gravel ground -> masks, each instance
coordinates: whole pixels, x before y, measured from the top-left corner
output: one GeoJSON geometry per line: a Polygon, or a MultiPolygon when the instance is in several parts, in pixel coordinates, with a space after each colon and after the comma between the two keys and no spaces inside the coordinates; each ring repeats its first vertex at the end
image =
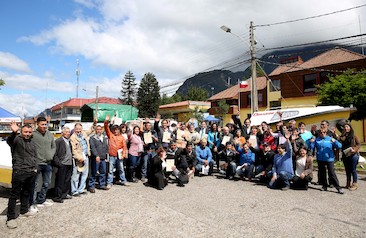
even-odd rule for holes
{"type": "MultiPolygon", "coordinates": [[[[225,179],[219,179],[215,176],[207,177],[196,177],[187,185],[183,188],[170,184],[163,190],[159,191],[145,186],[140,182],[129,187],[114,186],[108,191],[97,190],[95,194],[87,194],[50,207],[42,208],[36,217],[28,218],[18,218],[18,229],[10,230],[5,226],[8,197],[9,190],[0,188],[0,233],[7,237],[161,237],[301,237],[366,237],[366,188],[365,175],[360,175],[359,190],[351,192],[346,190],[344,195],[337,194],[333,187],[326,192],[319,191],[320,186],[311,185],[308,191],[280,190],[271,190],[260,184],[243,181],[229,181],[225,179]]],[[[345,174],[338,173],[341,185],[345,185],[345,174]]]]}

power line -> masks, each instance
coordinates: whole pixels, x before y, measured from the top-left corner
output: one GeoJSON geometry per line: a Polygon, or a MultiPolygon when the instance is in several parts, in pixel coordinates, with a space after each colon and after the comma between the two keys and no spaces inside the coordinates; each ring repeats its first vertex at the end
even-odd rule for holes
{"type": "Polygon", "coordinates": [[[340,40],[349,39],[357,37],[361,37],[366,35],[366,33],[362,34],[361,34],[350,36],[339,38],[327,40],[314,42],[308,43],[299,44],[287,46],[275,47],[271,48],[267,48],[262,51],[264,51],[275,50],[287,48],[291,48],[295,47],[304,46],[312,45],[326,43],[340,40]]]}
{"type": "Polygon", "coordinates": [[[346,9],[336,11],[328,13],[312,16],[298,19],[285,21],[273,23],[267,24],[256,25],[253,27],[263,27],[277,25],[283,24],[290,23],[307,20],[321,17],[335,14],[351,10],[359,8],[366,6],[366,4],[364,4],[362,5],[346,9]]]}

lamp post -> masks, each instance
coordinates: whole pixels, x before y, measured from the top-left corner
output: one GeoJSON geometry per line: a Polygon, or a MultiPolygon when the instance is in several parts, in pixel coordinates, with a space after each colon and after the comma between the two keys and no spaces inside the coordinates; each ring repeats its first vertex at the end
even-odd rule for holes
{"type": "MultiPolygon", "coordinates": [[[[256,74],[257,76],[256,69],[255,46],[254,33],[254,26],[252,20],[250,23],[250,44],[251,64],[251,76],[252,74],[251,81],[251,114],[252,114],[257,111],[258,111],[258,95],[256,83],[256,74]]],[[[243,40],[241,37],[233,33],[232,33],[230,28],[224,25],[220,27],[224,32],[230,33],[239,38],[243,40]]],[[[238,102],[239,112],[240,110],[240,88],[239,86],[238,102]]]]}

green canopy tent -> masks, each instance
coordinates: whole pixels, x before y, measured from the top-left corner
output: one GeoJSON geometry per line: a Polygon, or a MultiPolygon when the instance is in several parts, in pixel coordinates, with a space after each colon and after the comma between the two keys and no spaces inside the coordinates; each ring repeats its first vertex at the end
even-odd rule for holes
{"type": "MultiPolygon", "coordinates": [[[[130,105],[112,104],[107,104],[99,103],[97,104],[98,108],[97,113],[98,122],[102,122],[104,121],[106,116],[110,114],[111,118],[115,115],[118,118],[122,119],[123,121],[136,119],[138,116],[138,109],[130,105]]],[[[96,104],[94,103],[89,103],[91,104],[86,104],[80,109],[82,114],[81,115],[81,121],[84,122],[92,122],[96,111],[96,104]]]]}

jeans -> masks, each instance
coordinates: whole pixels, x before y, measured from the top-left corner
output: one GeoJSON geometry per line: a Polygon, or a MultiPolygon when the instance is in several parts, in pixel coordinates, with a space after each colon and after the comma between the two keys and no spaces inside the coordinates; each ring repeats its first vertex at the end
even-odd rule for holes
{"type": "Polygon", "coordinates": [[[42,165],[38,165],[37,174],[35,180],[33,195],[30,199],[30,203],[31,205],[40,204],[44,203],[46,201],[46,197],[48,189],[49,184],[50,186],[52,175],[52,166],[47,164],[40,164],[42,165]],[[37,192],[38,184],[38,180],[40,175],[42,175],[42,185],[41,189],[39,193],[37,192]]]}
{"type": "MultiPolygon", "coordinates": [[[[196,170],[194,170],[198,173],[202,171],[203,163],[199,162],[198,162],[196,166],[196,170]]],[[[213,171],[213,167],[214,161],[210,161],[209,164],[209,170],[208,175],[211,175],[213,171]]]]}
{"type": "Polygon", "coordinates": [[[226,170],[226,176],[227,178],[234,177],[236,173],[236,169],[237,167],[236,163],[232,161],[228,166],[226,170]]]}
{"type": "Polygon", "coordinates": [[[91,158],[91,162],[90,160],[91,166],[91,175],[89,181],[89,187],[90,189],[94,189],[96,180],[100,180],[98,182],[100,188],[102,188],[106,186],[106,162],[105,160],[101,160],[98,162],[97,163],[95,158],[91,158]]]}
{"type": "Polygon", "coordinates": [[[327,186],[326,174],[326,170],[328,170],[328,175],[330,183],[333,184],[336,189],[339,189],[340,187],[338,179],[335,172],[334,165],[334,161],[326,162],[328,161],[318,161],[319,179],[319,181],[325,189],[328,185],[327,186]]]}
{"type": "Polygon", "coordinates": [[[147,173],[148,163],[149,159],[155,156],[157,154],[153,151],[150,151],[146,152],[142,158],[141,163],[141,176],[142,178],[146,178],[147,177],[147,173]]]}
{"type": "Polygon", "coordinates": [[[31,194],[32,189],[35,183],[36,173],[34,172],[26,172],[13,170],[12,177],[12,187],[9,196],[9,198],[7,216],[7,220],[11,220],[16,218],[16,211],[15,213],[16,205],[16,200],[20,197],[21,206],[20,207],[20,214],[24,214],[28,212],[29,206],[29,198],[31,194]]]}
{"type": "Polygon", "coordinates": [[[359,158],[359,156],[357,153],[348,157],[344,157],[343,161],[345,168],[347,180],[348,181],[350,182],[351,180],[351,175],[353,179],[353,183],[357,183],[358,177],[357,172],[356,170],[359,158]]]}
{"type": "Polygon", "coordinates": [[[294,176],[285,171],[280,171],[277,176],[277,178],[275,182],[269,187],[272,188],[277,188],[286,187],[290,187],[290,182],[289,182],[293,177],[294,176]]]}
{"type": "Polygon", "coordinates": [[[89,168],[89,160],[87,156],[84,156],[84,171],[82,172],[78,172],[76,164],[73,168],[73,172],[71,180],[71,193],[74,194],[78,194],[83,193],[85,188],[86,188],[86,181],[88,176],[89,168]]]}
{"type": "Polygon", "coordinates": [[[107,181],[107,184],[112,184],[113,182],[113,171],[115,167],[118,172],[118,178],[115,179],[117,180],[121,180],[122,184],[126,183],[127,180],[126,179],[124,169],[123,160],[121,160],[114,156],[109,156],[109,169],[107,181]]]}
{"type": "Polygon", "coordinates": [[[126,162],[128,168],[132,169],[136,169],[138,165],[140,162],[140,160],[141,156],[136,156],[129,154],[128,153],[128,158],[126,162]]]}
{"type": "Polygon", "coordinates": [[[244,168],[236,169],[236,173],[241,177],[247,176],[248,178],[252,178],[254,174],[253,173],[254,168],[254,164],[251,164],[244,168]]]}

